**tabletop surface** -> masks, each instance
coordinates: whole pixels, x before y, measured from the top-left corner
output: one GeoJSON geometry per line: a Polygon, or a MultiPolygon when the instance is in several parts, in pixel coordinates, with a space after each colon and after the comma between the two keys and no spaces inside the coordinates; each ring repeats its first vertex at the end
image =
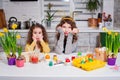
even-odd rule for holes
{"type": "MultiPolygon", "coordinates": [[[[37,64],[35,64],[27,62],[23,65],[25,66],[20,68],[15,66],[10,66],[7,64],[7,60],[5,58],[6,56],[2,53],[1,52],[0,56],[2,56],[2,60],[0,60],[0,78],[2,77],[6,78],[4,77],[16,77],[14,78],[19,77],[70,77],[68,78],[73,77],[89,77],[93,78],[96,77],[94,78],[99,77],[103,78],[106,77],[111,78],[113,77],[117,79],[118,77],[120,80],[120,71],[116,71],[111,68],[114,66],[110,66],[106,65],[105,67],[98,69],[90,71],[85,71],[79,68],[77,68],[71,65],[58,64],[58,65],[51,66],[47,65],[49,64],[49,61],[42,61],[37,64]]],[[[65,54],[59,55],[57,55],[60,60],[64,60],[65,58],[69,58],[70,60],[71,56],[76,55],[76,53],[72,53],[74,54],[70,54],[66,55],[65,54]]],[[[51,56],[55,54],[56,53],[50,53],[51,56]]],[[[110,78],[109,80],[111,80],[110,78]]]]}

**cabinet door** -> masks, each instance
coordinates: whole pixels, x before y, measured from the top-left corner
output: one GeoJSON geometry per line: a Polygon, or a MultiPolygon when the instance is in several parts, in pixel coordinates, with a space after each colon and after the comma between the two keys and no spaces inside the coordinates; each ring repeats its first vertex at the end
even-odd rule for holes
{"type": "Polygon", "coordinates": [[[5,14],[3,9],[0,9],[0,28],[7,27],[6,25],[5,14]]]}

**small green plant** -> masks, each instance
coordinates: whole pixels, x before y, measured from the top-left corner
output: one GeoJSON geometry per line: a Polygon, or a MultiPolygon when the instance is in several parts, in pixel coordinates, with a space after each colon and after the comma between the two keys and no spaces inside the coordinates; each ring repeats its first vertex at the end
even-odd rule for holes
{"type": "Polygon", "coordinates": [[[86,4],[86,6],[87,10],[91,12],[92,13],[92,17],[93,19],[93,14],[94,14],[96,10],[98,10],[100,6],[102,7],[102,3],[101,5],[100,2],[99,0],[88,0],[86,4]]]}
{"type": "Polygon", "coordinates": [[[18,58],[21,58],[22,48],[22,46],[18,46],[17,49],[18,54],[18,58]]]}
{"type": "Polygon", "coordinates": [[[53,5],[50,3],[48,3],[48,10],[46,11],[47,15],[46,16],[42,21],[42,22],[46,21],[44,22],[51,21],[54,19],[54,16],[57,11],[54,12],[53,13],[51,9],[53,5]]]}

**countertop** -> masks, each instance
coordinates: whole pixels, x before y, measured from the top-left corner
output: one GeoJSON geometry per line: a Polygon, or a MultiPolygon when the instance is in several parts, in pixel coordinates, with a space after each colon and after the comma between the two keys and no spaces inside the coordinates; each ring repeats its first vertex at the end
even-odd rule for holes
{"type": "MultiPolygon", "coordinates": [[[[94,32],[92,33],[97,32],[105,32],[101,29],[97,28],[87,28],[83,29],[85,28],[80,28],[79,31],[82,32],[94,32]]],[[[29,29],[16,29],[16,31],[25,33],[29,31],[29,29]]],[[[53,33],[57,31],[54,29],[46,29],[47,32],[52,32],[50,33],[54,32],[53,33]]],[[[120,30],[118,29],[109,29],[116,32],[120,32],[120,30]]],[[[3,31],[1,30],[0,30],[1,33],[3,31]]]]}

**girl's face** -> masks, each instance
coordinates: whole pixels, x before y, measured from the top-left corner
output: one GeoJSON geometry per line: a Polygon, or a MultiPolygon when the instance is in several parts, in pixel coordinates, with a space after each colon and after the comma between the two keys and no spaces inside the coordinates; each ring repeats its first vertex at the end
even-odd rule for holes
{"type": "Polygon", "coordinates": [[[33,35],[32,33],[33,37],[32,35],[33,39],[37,40],[37,41],[41,39],[43,35],[42,30],[41,28],[37,28],[33,29],[33,35]]]}
{"type": "Polygon", "coordinates": [[[66,23],[65,22],[62,26],[63,31],[66,37],[67,36],[69,35],[67,34],[71,32],[71,28],[72,26],[70,24],[66,23]]]}

